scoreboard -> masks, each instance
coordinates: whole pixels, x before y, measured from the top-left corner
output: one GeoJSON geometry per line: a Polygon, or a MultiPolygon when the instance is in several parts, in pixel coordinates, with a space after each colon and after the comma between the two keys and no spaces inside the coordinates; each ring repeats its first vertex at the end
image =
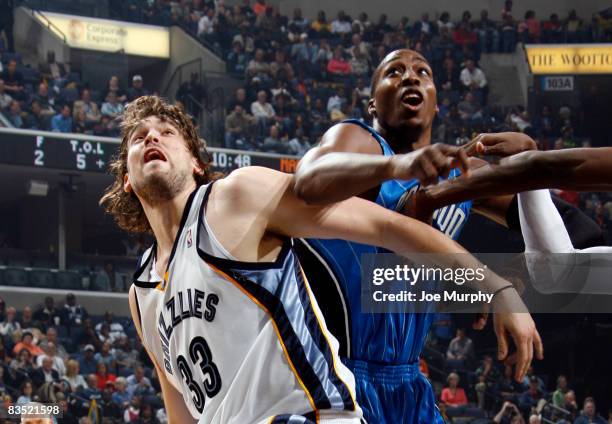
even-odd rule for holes
{"type": "MultiPolygon", "coordinates": [[[[5,164],[83,172],[106,173],[109,163],[118,150],[120,143],[118,139],[83,135],[0,128],[0,164],[5,164]]],[[[208,148],[209,156],[215,170],[226,173],[244,166],[262,166],[285,172],[294,172],[299,158],[291,156],[215,148],[208,148]]]]}

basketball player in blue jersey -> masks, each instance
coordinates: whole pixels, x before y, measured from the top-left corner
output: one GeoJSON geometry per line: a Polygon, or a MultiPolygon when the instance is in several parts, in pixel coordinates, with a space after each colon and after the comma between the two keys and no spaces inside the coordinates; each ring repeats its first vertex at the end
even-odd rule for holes
{"type": "MultiPolygon", "coordinates": [[[[405,200],[418,188],[419,181],[424,185],[435,183],[442,177],[454,178],[461,174],[455,166],[468,160],[463,152],[450,161],[446,153],[450,146],[431,145],[431,131],[437,108],[435,87],[431,68],[423,56],[411,50],[397,50],[386,56],[374,72],[368,111],[373,118],[372,128],[356,120],[345,121],[331,128],[325,133],[319,146],[307,153],[298,166],[294,188],[298,196],[310,203],[323,203],[358,196],[372,201],[390,210],[403,212],[405,200]]],[[[333,334],[340,340],[340,357],[357,378],[357,398],[369,423],[427,423],[442,422],[429,382],[418,371],[419,356],[435,314],[360,314],[361,254],[380,252],[376,247],[339,240],[306,239],[298,247],[299,256],[311,280],[315,281],[314,290],[333,334]],[[324,284],[321,290],[316,286],[320,283],[324,284]]],[[[513,196],[489,199],[475,203],[470,200],[444,207],[433,214],[434,226],[452,238],[457,238],[472,208],[502,225],[513,196]]],[[[514,378],[522,380],[534,351],[515,339],[518,361],[514,378]]],[[[500,360],[508,356],[508,342],[504,333],[497,330],[500,360]]],[[[518,150],[533,149],[535,145],[532,140],[521,139],[513,146],[518,150]]]]}
{"type": "MultiPolygon", "coordinates": [[[[328,330],[291,245],[292,238],[339,238],[381,247],[407,256],[410,252],[467,253],[461,246],[429,226],[356,197],[329,205],[310,206],[293,194],[293,176],[260,167],[245,167],[216,182],[203,153],[203,146],[188,115],[153,96],[143,96],[126,107],[123,117],[122,143],[110,170],[116,179],[100,201],[125,231],[151,233],[156,242],[143,254],[128,297],[135,326],[157,371],[170,423],[243,424],[315,423],[358,424],[362,412],[356,403],[354,376],[338,359],[338,342],[328,330]]],[[[497,321],[497,331],[523,341],[525,345],[541,351],[541,342],[531,316],[525,313],[505,313],[497,321]]],[[[488,272],[480,290],[495,294],[492,303],[505,309],[523,305],[511,284],[488,272]]],[[[458,255],[456,266],[465,268],[482,267],[471,255],[458,255]]]]}

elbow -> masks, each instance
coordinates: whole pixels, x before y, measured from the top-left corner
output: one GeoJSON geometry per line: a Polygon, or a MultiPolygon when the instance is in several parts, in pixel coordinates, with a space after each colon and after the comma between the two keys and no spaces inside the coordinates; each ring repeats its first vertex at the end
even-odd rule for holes
{"type": "Polygon", "coordinates": [[[310,169],[298,168],[294,177],[293,191],[296,196],[308,204],[318,204],[325,203],[325,199],[318,187],[317,179],[315,173],[310,169]]]}

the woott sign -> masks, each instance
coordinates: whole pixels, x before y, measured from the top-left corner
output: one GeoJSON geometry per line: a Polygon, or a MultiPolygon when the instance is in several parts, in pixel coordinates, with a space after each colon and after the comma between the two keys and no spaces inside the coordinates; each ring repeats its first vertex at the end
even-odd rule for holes
{"type": "Polygon", "coordinates": [[[612,44],[585,44],[583,45],[526,45],[525,50],[532,74],[612,74],[612,44]]]}

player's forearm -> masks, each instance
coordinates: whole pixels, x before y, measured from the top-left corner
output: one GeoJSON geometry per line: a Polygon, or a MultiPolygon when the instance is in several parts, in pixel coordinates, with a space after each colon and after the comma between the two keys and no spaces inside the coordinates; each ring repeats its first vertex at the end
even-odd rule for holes
{"type": "Polygon", "coordinates": [[[521,153],[508,158],[498,165],[487,165],[472,171],[469,176],[444,181],[437,185],[428,187],[423,191],[423,198],[429,207],[433,209],[471,199],[478,199],[545,188],[556,188],[570,190],[612,190],[612,148],[588,149],[583,148],[544,152],[532,151],[521,153]]]}
{"type": "Polygon", "coordinates": [[[419,221],[397,214],[393,216],[379,233],[379,245],[402,256],[409,257],[412,253],[432,254],[432,265],[441,268],[482,269],[485,277],[482,281],[475,283],[466,282],[466,286],[487,292],[492,293],[503,287],[507,286],[509,283],[488,269],[460,245],[439,231],[419,221]]]}
{"type": "Polygon", "coordinates": [[[296,195],[308,203],[315,204],[322,204],[340,201],[366,192],[393,177],[393,162],[391,158],[380,155],[374,155],[355,153],[341,153],[333,152],[316,157],[316,150],[305,157],[301,162],[295,174],[294,188],[296,195]]]}

